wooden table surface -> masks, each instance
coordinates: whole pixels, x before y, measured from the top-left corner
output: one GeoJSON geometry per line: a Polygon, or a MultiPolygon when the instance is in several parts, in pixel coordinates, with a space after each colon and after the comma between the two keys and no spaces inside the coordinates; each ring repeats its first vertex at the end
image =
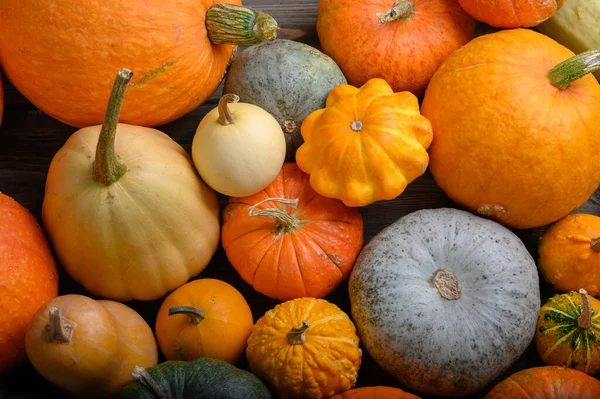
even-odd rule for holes
{"type": "MultiPolygon", "coordinates": [[[[14,89],[4,77],[5,103],[4,121],[0,128],[0,191],[14,198],[29,210],[40,221],[46,174],[51,160],[54,155],[76,129],[54,120],[37,109],[14,89]]],[[[422,208],[457,207],[436,185],[430,173],[426,172],[423,176],[412,183],[403,194],[394,200],[376,203],[360,209],[364,222],[364,237],[365,243],[381,230],[402,216],[422,208]]],[[[320,48],[315,28],[318,0],[246,0],[243,4],[258,8],[272,15],[285,30],[281,32],[280,37],[294,39],[320,48]]],[[[13,372],[0,378],[0,398],[48,398],[61,397],[60,392],[40,376],[30,364],[26,364],[13,372]]],[[[228,261],[223,248],[219,247],[207,268],[197,277],[202,278],[218,278],[235,286],[247,299],[252,310],[255,321],[279,302],[266,297],[256,292],[240,278],[228,261]]],[[[189,152],[196,127],[204,115],[215,106],[221,91],[221,86],[207,103],[177,121],[158,127],[179,143],[189,152]]],[[[364,350],[357,386],[389,385],[387,386],[403,387],[376,364],[364,350]]],[[[491,385],[470,398],[483,398],[495,383],[516,371],[526,368],[542,365],[532,344],[521,358],[491,385]]],[[[132,302],[126,303],[140,313],[152,328],[162,299],[149,302],[132,302]]],[[[82,287],[71,280],[59,265],[60,271],[59,294],[75,293],[89,295],[82,287]]],[[[326,298],[350,314],[347,284],[343,284],[326,298]]],[[[536,259],[536,245],[541,229],[515,231],[536,259]]],[[[543,302],[551,293],[550,287],[540,280],[543,302]]],[[[493,30],[479,23],[477,29],[478,35],[493,30]]],[[[237,365],[247,369],[247,364],[243,361],[237,365]]],[[[221,196],[221,204],[226,203],[226,198],[221,196]]]]}

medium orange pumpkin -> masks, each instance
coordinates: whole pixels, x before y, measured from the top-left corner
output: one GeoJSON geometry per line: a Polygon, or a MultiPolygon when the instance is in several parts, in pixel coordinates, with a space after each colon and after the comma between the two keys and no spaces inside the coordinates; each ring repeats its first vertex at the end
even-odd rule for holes
{"type": "Polygon", "coordinates": [[[419,397],[404,391],[398,388],[383,386],[377,386],[373,387],[363,387],[349,390],[339,395],[335,395],[329,399],[419,399],[419,397]]]}
{"type": "Polygon", "coordinates": [[[214,279],[199,279],[185,284],[174,291],[165,299],[160,308],[157,316],[155,328],[157,340],[162,353],[167,360],[191,360],[203,357],[216,358],[232,363],[237,362],[244,354],[247,340],[250,334],[253,324],[253,317],[249,306],[240,292],[235,288],[226,282],[214,279]]]}
{"type": "Polygon", "coordinates": [[[346,313],[333,304],[323,299],[309,298],[298,298],[277,305],[257,321],[248,340],[246,353],[250,370],[268,385],[279,399],[316,399],[327,398],[351,389],[356,382],[362,355],[356,328],[346,313]]]}
{"type": "Polygon", "coordinates": [[[26,340],[27,354],[32,364],[39,373],[50,382],[79,397],[108,397],[115,394],[133,379],[132,374],[136,366],[145,368],[155,366],[158,360],[158,351],[152,330],[140,315],[130,308],[118,302],[103,300],[96,301],[88,297],[80,295],[62,295],[48,302],[38,310],[27,329],[26,340]]]}
{"type": "Polygon", "coordinates": [[[422,106],[422,113],[432,122],[434,137],[430,150],[430,169],[437,183],[446,194],[457,203],[506,225],[517,228],[538,227],[560,219],[585,202],[600,184],[600,86],[590,73],[597,67],[600,50],[574,57],[573,53],[546,36],[528,29],[511,29],[478,37],[452,54],[434,75],[427,89],[422,106]]]}
{"type": "Polygon", "coordinates": [[[331,292],[349,275],[363,243],[363,222],[360,213],[356,210],[345,206],[341,201],[324,197],[316,193],[310,185],[308,176],[293,163],[285,163],[280,173],[268,187],[254,195],[242,198],[230,198],[229,205],[223,210],[222,244],[231,263],[243,279],[257,291],[272,298],[286,300],[301,297],[323,297],[331,292]]]}
{"type": "Polygon", "coordinates": [[[582,288],[586,290],[588,294],[595,296],[600,295],[600,217],[589,214],[569,214],[546,229],[543,235],[538,249],[539,257],[539,267],[547,281],[554,285],[561,292],[576,291],[582,288]]]}
{"type": "Polygon", "coordinates": [[[12,198],[0,193],[0,357],[0,375],[19,365],[26,359],[25,344],[25,336],[27,326],[40,306],[58,295],[58,275],[55,262],[48,243],[40,226],[34,216],[25,208],[12,198]]]}
{"type": "Polygon", "coordinates": [[[202,103],[215,91],[223,77],[236,45],[255,43],[265,38],[275,39],[277,24],[267,15],[248,8],[240,8],[241,0],[180,0],[176,2],[160,0],[131,1],[111,0],[94,1],[64,0],[57,2],[42,0],[0,1],[0,63],[6,75],[23,95],[44,112],[60,121],[76,127],[87,127],[102,123],[115,72],[123,68],[131,69],[135,75],[131,83],[127,102],[122,109],[121,122],[141,126],[155,126],[177,119],[202,103]]]}
{"type": "Polygon", "coordinates": [[[461,7],[472,16],[476,19],[494,27],[505,28],[533,27],[548,19],[559,9],[563,6],[566,0],[555,0],[551,1],[543,0],[496,0],[492,1],[488,0],[459,0],[461,7]]]}
{"type": "Polygon", "coordinates": [[[372,78],[382,78],[388,82],[394,91],[410,91],[418,96],[422,95],[429,81],[436,70],[449,54],[472,39],[474,35],[475,20],[462,9],[456,0],[320,0],[318,9],[317,32],[323,51],[337,63],[351,85],[361,86],[372,78]]]}
{"type": "Polygon", "coordinates": [[[580,371],[559,366],[545,366],[522,370],[512,375],[495,386],[485,397],[485,399],[586,399],[600,398],[600,381],[580,371]]]}
{"type": "Polygon", "coordinates": [[[402,193],[407,185],[426,171],[429,159],[427,151],[433,136],[430,122],[420,114],[417,98],[409,92],[394,93],[389,85],[382,79],[372,79],[359,88],[344,84],[338,86],[329,93],[324,108],[314,111],[302,122],[301,131],[304,141],[295,155],[299,168],[310,175],[310,185],[321,195],[342,200],[347,206],[366,206],[376,201],[393,199],[402,193]]]}

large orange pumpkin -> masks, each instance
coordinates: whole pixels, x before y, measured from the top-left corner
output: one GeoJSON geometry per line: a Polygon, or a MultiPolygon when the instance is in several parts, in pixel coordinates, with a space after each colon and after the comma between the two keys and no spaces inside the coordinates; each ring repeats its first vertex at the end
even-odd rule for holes
{"type": "Polygon", "coordinates": [[[580,371],[560,366],[547,366],[543,367],[536,367],[522,370],[512,375],[495,386],[485,397],[485,399],[589,399],[600,398],[600,381],[580,371]]]}
{"type": "Polygon", "coordinates": [[[58,275],[55,262],[48,243],[38,222],[25,208],[12,198],[0,193],[0,375],[19,365],[26,359],[25,344],[25,336],[27,326],[40,306],[58,295],[58,275]]]}
{"type": "Polygon", "coordinates": [[[309,176],[305,174],[293,163],[285,163],[280,173],[268,187],[254,195],[242,198],[232,198],[223,213],[222,244],[229,260],[244,280],[262,294],[281,300],[286,300],[301,297],[324,297],[339,285],[350,273],[363,242],[363,224],[361,214],[355,209],[347,207],[339,200],[324,197],[316,193],[309,184],[309,176]]]}
{"type": "Polygon", "coordinates": [[[121,122],[143,126],[154,126],[174,120],[199,106],[215,91],[223,77],[234,48],[233,44],[249,44],[265,38],[275,39],[276,23],[268,16],[250,9],[232,10],[220,3],[239,5],[241,0],[184,0],[172,1],[156,0],[134,1],[108,0],[62,0],[57,2],[44,0],[20,0],[16,1],[0,1],[0,63],[6,75],[20,92],[35,105],[49,115],[72,126],[83,127],[101,124],[114,77],[114,72],[126,67],[135,73],[121,117],[121,122]],[[258,29],[252,29],[256,21],[258,29]],[[224,41],[231,44],[216,44],[224,41]]]}
{"type": "Polygon", "coordinates": [[[430,150],[430,169],[437,183],[451,199],[470,209],[506,225],[518,228],[538,227],[560,219],[585,202],[600,184],[600,86],[591,74],[600,51],[592,52],[572,59],[573,53],[546,36],[526,28],[502,31],[478,37],[452,54],[434,75],[427,89],[421,111],[432,122],[434,137],[430,150]]]}
{"type": "Polygon", "coordinates": [[[459,0],[460,5],[471,15],[478,20],[499,28],[508,28],[531,27],[535,26],[550,18],[565,2],[565,0],[555,0],[551,1],[545,0],[497,0],[493,1],[487,0],[459,0]]]}
{"type": "Polygon", "coordinates": [[[361,86],[372,78],[382,78],[388,82],[394,91],[411,91],[417,96],[421,95],[435,71],[449,54],[473,38],[474,32],[475,20],[462,9],[456,0],[320,0],[318,9],[317,30],[322,50],[337,63],[351,85],[361,86]]]}
{"type": "Polygon", "coordinates": [[[364,387],[352,389],[338,395],[333,396],[329,399],[419,399],[419,397],[404,391],[398,388],[383,386],[375,386],[373,387],[364,387]]]}

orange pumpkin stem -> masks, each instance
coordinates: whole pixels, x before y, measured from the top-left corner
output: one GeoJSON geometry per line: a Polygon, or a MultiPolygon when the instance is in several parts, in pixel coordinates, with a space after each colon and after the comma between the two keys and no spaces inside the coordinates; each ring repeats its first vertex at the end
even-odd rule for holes
{"type": "Polygon", "coordinates": [[[278,230],[285,232],[297,228],[300,222],[296,217],[286,212],[276,208],[272,208],[257,210],[255,209],[264,203],[272,201],[281,203],[281,204],[295,208],[298,204],[298,199],[274,198],[268,198],[261,201],[248,208],[248,215],[252,217],[259,217],[266,216],[275,218],[278,223],[278,230]]]}
{"type": "Polygon", "coordinates": [[[395,20],[408,20],[412,18],[414,14],[414,7],[412,1],[408,0],[396,0],[393,6],[384,14],[379,14],[379,22],[383,24],[395,20]]]}
{"type": "Polygon", "coordinates": [[[295,345],[304,344],[306,341],[306,337],[305,332],[310,326],[308,321],[304,320],[301,327],[293,327],[287,335],[288,343],[291,345],[295,345]]]}
{"type": "Polygon", "coordinates": [[[198,324],[205,319],[205,314],[201,309],[189,306],[180,306],[174,307],[168,309],[168,315],[170,316],[178,314],[184,314],[188,316],[193,324],[198,324]]]}
{"type": "Polygon", "coordinates": [[[238,95],[229,93],[231,94],[226,94],[221,97],[218,104],[218,115],[219,113],[218,122],[222,125],[229,125],[235,123],[235,117],[227,105],[227,104],[232,103],[237,103],[240,99],[238,95]]]}
{"type": "Polygon", "coordinates": [[[448,300],[456,300],[460,298],[462,293],[460,281],[456,277],[451,271],[444,269],[440,269],[434,274],[433,281],[434,285],[442,297],[448,300]]]}
{"type": "Polygon", "coordinates": [[[128,84],[133,74],[129,69],[122,69],[118,73],[111,92],[104,120],[99,137],[93,167],[93,180],[104,185],[108,186],[119,180],[127,171],[126,166],[120,161],[115,153],[115,139],[118,122],[128,84]]]}
{"type": "Polygon", "coordinates": [[[578,319],[578,325],[580,328],[587,329],[592,326],[592,319],[593,313],[592,309],[591,302],[587,293],[584,289],[580,289],[579,293],[581,294],[583,305],[582,315],[578,319]]]}
{"type": "Polygon", "coordinates": [[[595,49],[584,52],[566,60],[557,65],[549,71],[548,78],[553,85],[561,90],[564,90],[568,88],[572,82],[590,73],[600,70],[600,49],[595,49]]]}
{"type": "Polygon", "coordinates": [[[206,13],[206,19],[205,23],[207,30],[208,37],[212,44],[249,45],[258,43],[264,41],[273,40],[277,38],[278,25],[274,18],[267,14],[249,7],[245,7],[240,5],[220,3],[211,6],[206,13]]]}
{"type": "Polygon", "coordinates": [[[591,249],[592,249],[597,252],[600,252],[600,236],[592,238],[590,245],[591,249]]]}
{"type": "Polygon", "coordinates": [[[47,324],[45,328],[48,334],[48,339],[50,343],[66,343],[70,344],[72,342],[72,338],[73,330],[76,324],[75,323],[60,316],[60,310],[54,307],[49,310],[49,319],[47,324]]]}
{"type": "Polygon", "coordinates": [[[133,378],[149,390],[159,399],[169,399],[169,396],[162,388],[152,377],[147,370],[136,365],[132,374],[133,378]]]}

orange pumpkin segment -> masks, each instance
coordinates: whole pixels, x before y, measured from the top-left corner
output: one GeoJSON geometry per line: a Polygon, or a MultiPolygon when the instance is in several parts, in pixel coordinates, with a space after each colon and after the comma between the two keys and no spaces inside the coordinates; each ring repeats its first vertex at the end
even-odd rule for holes
{"type": "Polygon", "coordinates": [[[158,312],[155,329],[158,343],[163,354],[167,360],[191,360],[203,357],[215,358],[232,363],[236,363],[244,353],[253,323],[252,313],[246,301],[240,292],[228,283],[214,279],[200,279],[188,283],[180,287],[167,296],[158,312]]]}
{"type": "Polygon", "coordinates": [[[310,175],[310,185],[321,195],[342,200],[347,206],[364,206],[379,200],[393,199],[402,193],[408,184],[425,172],[429,161],[427,151],[432,139],[431,123],[420,114],[417,98],[409,92],[394,93],[389,85],[382,79],[371,79],[359,89],[348,85],[341,85],[333,89],[328,96],[325,109],[315,111],[306,118],[300,129],[305,143],[297,150],[296,157],[299,168],[310,175]]]}
{"type": "Polygon", "coordinates": [[[308,298],[298,298],[278,305],[260,318],[253,328],[246,353],[250,369],[273,389],[281,398],[318,398],[329,397],[346,391],[354,386],[361,361],[362,352],[359,346],[359,338],[352,322],[348,316],[335,305],[322,299],[308,298]]]}
{"type": "Polygon", "coordinates": [[[582,288],[592,296],[600,295],[600,217],[588,214],[570,214],[547,228],[542,237],[538,251],[539,255],[539,266],[546,280],[562,292],[577,291],[582,288]]]}
{"type": "Polygon", "coordinates": [[[243,198],[230,198],[230,202],[223,214],[222,243],[229,260],[243,279],[259,292],[272,298],[287,300],[299,297],[323,297],[337,287],[349,274],[362,245],[363,223],[359,211],[345,206],[341,201],[320,196],[310,187],[309,178],[293,163],[286,163],[277,178],[264,190],[252,196],[243,198]]]}
{"type": "Polygon", "coordinates": [[[476,19],[494,27],[505,28],[533,27],[548,19],[559,9],[563,6],[566,0],[556,0],[552,1],[540,0],[527,1],[521,0],[497,0],[493,1],[485,0],[459,0],[461,7],[476,19]]]}
{"type": "Polygon", "coordinates": [[[339,395],[335,395],[329,399],[421,399],[417,396],[409,393],[397,388],[382,386],[376,386],[372,387],[362,387],[349,390],[339,395]]]}

